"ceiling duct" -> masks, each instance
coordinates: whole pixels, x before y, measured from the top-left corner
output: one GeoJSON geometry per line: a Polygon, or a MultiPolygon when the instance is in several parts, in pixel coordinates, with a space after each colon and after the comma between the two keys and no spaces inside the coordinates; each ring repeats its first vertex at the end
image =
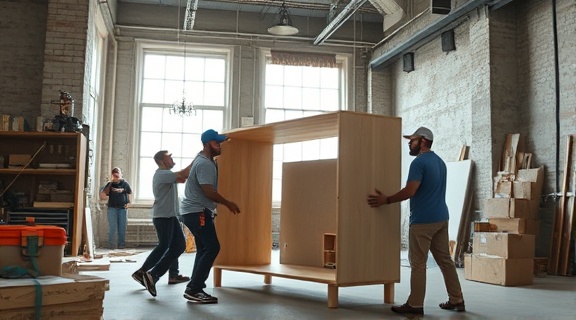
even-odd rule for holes
{"type": "Polygon", "coordinates": [[[316,38],[314,41],[314,45],[318,45],[323,43],[325,41],[345,22],[368,0],[351,0],[329,24],[324,29],[316,38]]]}
{"type": "Polygon", "coordinates": [[[372,5],[384,16],[383,31],[385,31],[389,29],[395,25],[403,19],[405,14],[404,10],[399,6],[395,0],[369,0],[372,5]]]}
{"type": "Polygon", "coordinates": [[[183,27],[182,29],[185,30],[192,30],[194,25],[196,12],[197,10],[198,4],[198,0],[188,0],[187,3],[183,27]]]}

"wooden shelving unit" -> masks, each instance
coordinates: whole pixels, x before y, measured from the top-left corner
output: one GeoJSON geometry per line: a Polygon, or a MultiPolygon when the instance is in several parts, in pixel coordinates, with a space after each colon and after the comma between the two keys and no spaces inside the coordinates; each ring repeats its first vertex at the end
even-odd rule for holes
{"type": "Polygon", "coordinates": [[[14,219],[10,224],[22,224],[26,217],[35,218],[37,224],[57,225],[66,228],[69,242],[66,246],[66,254],[77,255],[82,246],[82,228],[84,221],[84,199],[85,171],[87,140],[81,133],[55,132],[32,132],[0,131],[0,154],[4,159],[4,163],[0,163],[0,178],[2,191],[9,187],[8,191],[4,196],[5,200],[12,196],[11,202],[18,201],[14,209],[14,219]],[[49,180],[58,186],[58,190],[68,192],[72,201],[58,201],[49,199],[50,194],[39,190],[39,186],[49,180]],[[21,166],[8,168],[10,155],[28,155],[32,157],[37,154],[27,167],[21,166]],[[34,201],[38,204],[61,203],[59,204],[71,203],[71,206],[59,208],[54,206],[42,207],[34,206],[34,201]],[[56,164],[67,168],[44,168],[40,166],[50,166],[56,164]]]}
{"type": "Polygon", "coordinates": [[[400,282],[400,206],[395,204],[374,209],[367,205],[365,197],[377,187],[385,193],[396,192],[401,185],[401,118],[341,111],[306,118],[235,130],[227,132],[230,140],[222,144],[222,153],[218,160],[219,168],[219,191],[240,206],[242,213],[233,216],[224,206],[220,206],[216,226],[222,249],[214,265],[214,286],[221,286],[222,270],[263,274],[265,283],[270,284],[273,276],[328,284],[328,307],[338,307],[338,287],[384,284],[384,302],[391,303],[394,299],[394,283],[400,282]],[[280,230],[280,262],[271,262],[272,234],[271,229],[273,144],[299,142],[336,136],[338,143],[338,159],[286,163],[283,167],[283,188],[280,230]],[[336,269],[324,268],[324,234],[332,234],[334,242],[333,251],[336,269]]]}

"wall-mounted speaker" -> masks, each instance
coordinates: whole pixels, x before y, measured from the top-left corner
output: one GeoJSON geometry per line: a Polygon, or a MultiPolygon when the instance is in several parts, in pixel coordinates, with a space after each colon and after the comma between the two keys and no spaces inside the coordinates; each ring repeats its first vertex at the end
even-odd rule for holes
{"type": "Polygon", "coordinates": [[[434,14],[443,14],[445,15],[451,12],[451,0],[431,0],[431,12],[434,14]]]}
{"type": "Polygon", "coordinates": [[[441,35],[441,40],[442,50],[443,52],[447,52],[452,51],[456,49],[454,35],[454,29],[443,32],[441,35]]]}
{"type": "Polygon", "coordinates": [[[403,55],[403,71],[406,72],[410,72],[415,70],[414,65],[414,53],[412,52],[410,52],[403,55]]]}

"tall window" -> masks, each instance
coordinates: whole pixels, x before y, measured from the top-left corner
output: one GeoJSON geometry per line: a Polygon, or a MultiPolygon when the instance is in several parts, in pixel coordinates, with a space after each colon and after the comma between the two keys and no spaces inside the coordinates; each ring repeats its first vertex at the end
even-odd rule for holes
{"type": "Polygon", "coordinates": [[[182,47],[162,48],[148,48],[144,47],[142,51],[141,84],[139,110],[140,119],[137,187],[136,190],[137,200],[153,200],[152,185],[152,178],[157,166],[152,158],[158,150],[167,150],[172,153],[176,165],[173,170],[179,170],[187,166],[202,148],[200,136],[203,131],[210,128],[221,132],[227,125],[226,116],[228,105],[228,71],[229,51],[201,51],[188,47],[185,59],[182,47]],[[195,112],[188,117],[170,113],[170,106],[182,98],[184,92],[186,99],[194,104],[195,112]]]}
{"type": "MultiPolygon", "coordinates": [[[[345,109],[346,94],[345,89],[346,61],[345,57],[336,57],[336,64],[332,67],[323,67],[279,64],[273,64],[271,56],[267,54],[265,70],[265,122],[269,123],[306,117],[345,109]]],[[[287,162],[337,158],[337,138],[329,138],[298,143],[280,144],[274,146],[273,167],[273,205],[278,205],[281,200],[282,162],[287,162]]]]}

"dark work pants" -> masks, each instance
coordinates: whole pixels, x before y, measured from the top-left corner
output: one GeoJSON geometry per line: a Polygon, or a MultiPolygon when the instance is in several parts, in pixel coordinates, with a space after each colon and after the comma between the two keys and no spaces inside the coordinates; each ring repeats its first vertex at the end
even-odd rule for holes
{"type": "Polygon", "coordinates": [[[156,281],[161,277],[169,270],[169,276],[174,277],[179,274],[178,265],[178,258],[184,251],[186,247],[185,238],[179,221],[177,217],[171,217],[169,218],[154,218],[153,221],[156,231],[158,239],[158,244],[149,255],[141,268],[145,271],[150,271],[156,281]]]}
{"type": "Polygon", "coordinates": [[[193,213],[189,213],[182,215],[182,221],[194,236],[197,250],[192,274],[190,282],[186,286],[196,293],[206,287],[206,281],[215,260],[220,250],[220,245],[218,240],[212,215],[207,209],[204,215],[204,226],[201,225],[201,212],[193,213]]]}

